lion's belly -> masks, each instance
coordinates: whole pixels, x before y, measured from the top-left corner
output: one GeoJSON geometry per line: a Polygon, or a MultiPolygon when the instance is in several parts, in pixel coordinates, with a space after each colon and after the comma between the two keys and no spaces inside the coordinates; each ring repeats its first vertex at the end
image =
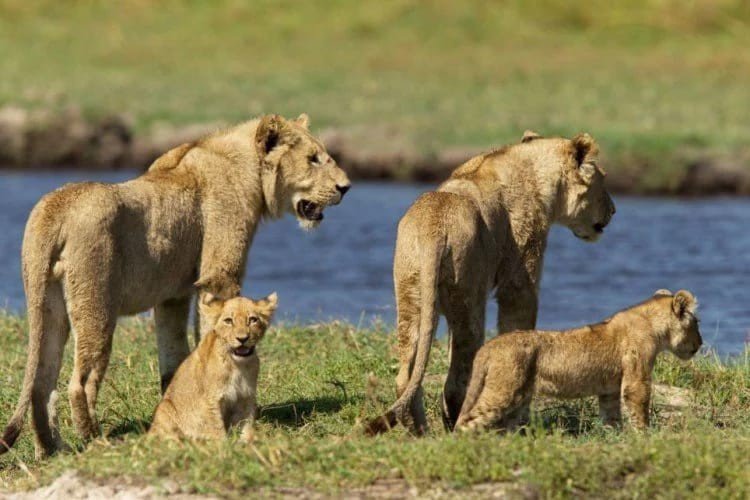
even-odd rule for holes
{"type": "Polygon", "coordinates": [[[615,368],[596,366],[595,362],[580,361],[576,363],[563,363],[544,366],[544,360],[539,360],[538,365],[538,371],[535,386],[535,393],[543,396],[563,398],[578,398],[619,392],[620,377],[615,368]]]}
{"type": "Polygon", "coordinates": [[[173,242],[169,249],[162,248],[157,252],[152,251],[142,254],[136,258],[126,258],[123,266],[121,303],[120,314],[126,315],[144,311],[169,299],[184,297],[191,294],[196,277],[196,272],[199,252],[196,245],[179,245],[180,242],[173,242]]]}
{"type": "Polygon", "coordinates": [[[144,210],[121,221],[127,227],[119,233],[123,235],[118,244],[122,260],[121,269],[122,292],[120,298],[120,314],[132,314],[147,310],[169,299],[184,297],[191,294],[196,277],[201,245],[201,226],[195,210],[187,204],[182,204],[176,201],[171,208],[155,206],[159,204],[154,202],[150,210],[144,210]]]}

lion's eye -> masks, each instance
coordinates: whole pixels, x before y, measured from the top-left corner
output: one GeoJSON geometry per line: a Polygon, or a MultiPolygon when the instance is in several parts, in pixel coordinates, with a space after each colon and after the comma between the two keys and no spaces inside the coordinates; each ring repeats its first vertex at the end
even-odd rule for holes
{"type": "Polygon", "coordinates": [[[223,319],[223,322],[228,325],[233,325],[234,323],[232,318],[231,317],[227,317],[223,319]]]}
{"type": "Polygon", "coordinates": [[[259,319],[257,317],[253,316],[252,316],[248,318],[249,325],[250,324],[254,324],[258,323],[259,319]]]}
{"type": "Polygon", "coordinates": [[[318,154],[317,152],[308,156],[308,159],[309,163],[313,164],[317,164],[316,165],[320,163],[318,154]]]}

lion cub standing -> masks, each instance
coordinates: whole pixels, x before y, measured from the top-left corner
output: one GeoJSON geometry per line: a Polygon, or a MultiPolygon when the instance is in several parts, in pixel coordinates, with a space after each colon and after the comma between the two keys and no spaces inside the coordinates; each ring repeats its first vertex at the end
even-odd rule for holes
{"type": "Polygon", "coordinates": [[[662,351],[669,350],[681,359],[689,359],[698,351],[702,342],[695,313],[698,303],[690,292],[682,290],[673,295],[665,290],[659,290],[652,298],[618,313],[601,323],[567,331],[520,331],[501,335],[485,344],[476,356],[466,398],[461,410],[456,427],[463,430],[492,427],[507,429],[513,427],[535,394],[565,398],[575,398],[598,395],[601,418],[609,425],[619,425],[621,419],[620,398],[624,401],[633,427],[642,428],[648,426],[651,385],[651,375],[656,356],[662,351]]]}
{"type": "Polygon", "coordinates": [[[211,439],[224,437],[232,426],[242,425],[242,439],[251,438],[251,426],[256,414],[256,390],[259,367],[256,345],[265,334],[277,305],[277,294],[273,293],[263,300],[255,301],[240,296],[223,302],[210,296],[200,304],[201,314],[210,313],[219,318],[212,330],[202,339],[196,348],[180,366],[156,409],[150,434],[164,436],[211,439]]]}

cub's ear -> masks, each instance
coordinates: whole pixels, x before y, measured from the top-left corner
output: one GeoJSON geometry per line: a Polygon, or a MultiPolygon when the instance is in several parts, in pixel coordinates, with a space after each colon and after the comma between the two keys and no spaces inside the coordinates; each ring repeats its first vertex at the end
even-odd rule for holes
{"type": "Polygon", "coordinates": [[[526,130],[523,135],[521,141],[521,143],[526,143],[538,138],[542,138],[540,137],[542,136],[535,132],[530,130],[526,130]]]}
{"type": "Polygon", "coordinates": [[[256,303],[262,313],[270,319],[274,314],[278,304],[278,296],[276,292],[273,292],[265,298],[260,300],[256,303]]]}
{"type": "Polygon", "coordinates": [[[578,165],[580,166],[584,165],[590,161],[595,160],[599,152],[598,146],[593,138],[587,133],[582,133],[575,136],[572,141],[574,152],[574,156],[578,165]]]}
{"type": "Polygon", "coordinates": [[[306,129],[309,129],[309,125],[310,121],[309,117],[306,113],[302,113],[296,118],[295,123],[306,129]]]}
{"type": "Polygon", "coordinates": [[[689,291],[681,290],[674,295],[672,302],[672,307],[673,311],[679,318],[683,318],[688,313],[694,315],[698,306],[696,298],[689,291]]]}
{"type": "Polygon", "coordinates": [[[660,289],[656,291],[655,291],[653,295],[654,297],[665,296],[671,296],[673,295],[671,291],[667,289],[660,289]]]}
{"type": "Polygon", "coordinates": [[[284,123],[284,119],[278,115],[266,115],[261,118],[256,130],[255,139],[256,151],[260,154],[264,156],[269,153],[279,144],[284,123]]]}

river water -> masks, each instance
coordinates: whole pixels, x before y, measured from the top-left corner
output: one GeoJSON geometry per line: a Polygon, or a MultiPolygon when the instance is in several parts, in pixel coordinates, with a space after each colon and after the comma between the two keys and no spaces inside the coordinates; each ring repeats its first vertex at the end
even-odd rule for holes
{"type": "MultiPolygon", "coordinates": [[[[565,228],[555,227],[551,233],[545,260],[538,327],[551,329],[564,328],[596,322],[629,305],[641,301],[659,288],[690,289],[699,298],[704,342],[724,355],[741,352],[750,335],[750,198],[686,199],[617,197],[617,214],[599,242],[590,244],[577,239],[565,228]]],[[[395,315],[391,268],[397,221],[414,199],[433,186],[386,183],[355,183],[342,205],[329,208],[320,229],[310,232],[301,231],[292,217],[261,225],[250,253],[244,292],[256,297],[276,290],[280,295],[279,320],[304,323],[338,319],[365,326],[378,319],[393,325],[395,315]]],[[[43,194],[67,182],[85,180],[116,182],[135,176],[133,172],[58,172],[25,174],[0,172],[0,305],[14,311],[24,311],[24,298],[20,274],[20,248],[24,225],[32,206],[43,194]]],[[[488,309],[487,328],[494,328],[497,310],[492,303],[488,309]]]]}

